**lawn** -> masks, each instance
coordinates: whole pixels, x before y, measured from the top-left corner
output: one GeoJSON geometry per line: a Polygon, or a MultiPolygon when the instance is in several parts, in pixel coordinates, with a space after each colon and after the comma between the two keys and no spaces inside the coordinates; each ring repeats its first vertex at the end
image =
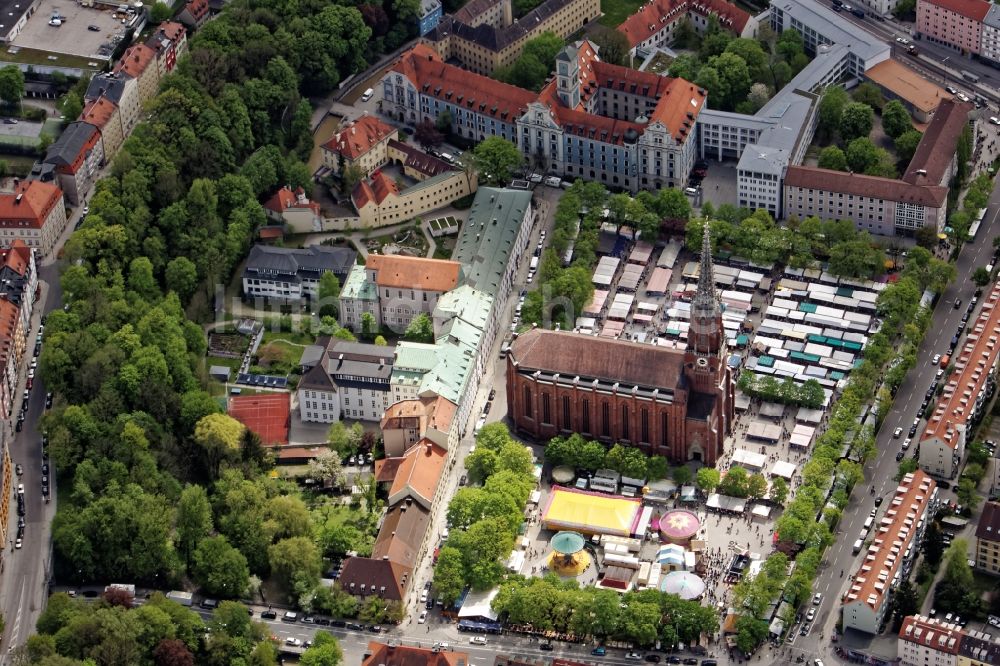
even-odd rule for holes
{"type": "Polygon", "coordinates": [[[4,64],[9,63],[35,65],[56,66],[81,69],[94,72],[100,71],[108,62],[98,58],[90,58],[65,54],[58,54],[36,49],[16,47],[10,47],[0,55],[0,59],[4,64]],[[16,52],[12,53],[13,48],[16,52]]]}
{"type": "Polygon", "coordinates": [[[599,23],[612,29],[616,28],[632,14],[636,12],[644,3],[640,0],[602,0],[601,5],[602,16],[599,20],[599,23]]]}
{"type": "Polygon", "coordinates": [[[273,341],[281,341],[298,346],[300,353],[303,346],[314,344],[316,339],[313,334],[302,332],[292,332],[266,331],[263,336],[261,347],[273,341]]]}

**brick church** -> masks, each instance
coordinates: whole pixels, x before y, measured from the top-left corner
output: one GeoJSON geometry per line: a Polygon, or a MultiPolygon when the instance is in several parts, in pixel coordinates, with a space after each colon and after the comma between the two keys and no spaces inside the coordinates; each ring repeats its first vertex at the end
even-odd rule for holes
{"type": "Polygon", "coordinates": [[[724,441],[731,430],[734,418],[734,386],[725,356],[725,339],[720,302],[715,290],[709,234],[706,224],[698,286],[691,308],[691,321],[685,350],[537,328],[515,338],[507,358],[507,399],[509,415],[517,431],[540,441],[573,432],[608,443],[628,443],[652,455],[662,455],[675,462],[697,460],[712,466],[722,454],[724,441]]]}

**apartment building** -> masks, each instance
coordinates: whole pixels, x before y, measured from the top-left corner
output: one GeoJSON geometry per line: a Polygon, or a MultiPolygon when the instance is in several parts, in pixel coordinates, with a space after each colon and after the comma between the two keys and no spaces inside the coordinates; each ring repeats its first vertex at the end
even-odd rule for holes
{"type": "Polygon", "coordinates": [[[331,423],[343,419],[370,421],[380,421],[389,404],[390,389],[389,380],[392,372],[394,348],[390,347],[348,342],[335,338],[323,338],[316,342],[323,349],[319,360],[307,371],[298,385],[297,394],[301,420],[309,422],[331,423]]]}
{"type": "Polygon", "coordinates": [[[141,109],[136,81],[122,73],[103,73],[92,78],[84,96],[84,103],[92,102],[104,97],[118,107],[123,133],[129,134],[139,120],[141,109]]]}
{"type": "Polygon", "coordinates": [[[981,29],[980,57],[994,63],[1000,63],[1000,6],[993,3],[989,3],[989,8],[985,17],[984,17],[981,29]]]}
{"type": "Polygon", "coordinates": [[[975,567],[981,571],[994,575],[1000,575],[1000,503],[989,501],[983,507],[975,534],[975,567]]]}
{"type": "Polygon", "coordinates": [[[385,255],[369,254],[363,267],[355,266],[341,291],[340,304],[340,324],[358,332],[361,327],[361,314],[368,312],[374,315],[378,326],[386,326],[402,333],[418,313],[431,314],[440,296],[458,285],[461,267],[458,262],[400,255],[385,255]]]}
{"type": "Polygon", "coordinates": [[[572,179],[581,178],[634,191],[684,184],[696,158],[696,123],[707,93],[690,82],[603,63],[594,45],[586,40],[567,47],[557,56],[556,76],[537,94],[475,74],[443,62],[436,52],[420,44],[403,55],[383,78],[383,112],[412,123],[434,119],[447,110],[452,117],[454,134],[479,142],[490,136],[500,136],[515,143],[536,168],[572,179]]]}
{"type": "Polygon", "coordinates": [[[897,650],[900,666],[957,666],[958,661],[959,647],[963,637],[963,631],[959,625],[920,615],[913,615],[905,618],[898,634],[897,643],[897,650]]]}
{"type": "Polygon", "coordinates": [[[157,78],[161,79],[174,70],[180,57],[187,52],[187,33],[184,25],[175,21],[168,21],[160,24],[147,40],[145,44],[153,51],[157,72],[157,78]]]}
{"type": "Polygon", "coordinates": [[[208,0],[189,0],[177,16],[177,20],[190,29],[197,29],[210,17],[210,8],[208,0]]]}
{"type": "Polygon", "coordinates": [[[324,166],[339,175],[345,169],[355,167],[359,169],[364,177],[368,177],[376,169],[384,165],[388,161],[387,144],[390,140],[398,140],[398,130],[390,126],[374,116],[366,115],[340,128],[321,148],[324,166]]]}
{"type": "Polygon", "coordinates": [[[313,300],[319,297],[319,282],[324,273],[333,273],[342,284],[356,261],[357,252],[353,248],[312,245],[302,249],[276,247],[265,245],[255,245],[251,249],[242,278],[243,298],[247,300],[256,298],[273,299],[279,302],[299,302],[304,299],[313,300]]]}
{"type": "Polygon", "coordinates": [[[985,0],[917,0],[916,11],[917,15],[916,34],[919,38],[954,48],[964,55],[975,55],[980,53],[983,23],[992,4],[985,0]]]}
{"type": "Polygon", "coordinates": [[[114,158],[124,142],[126,135],[119,108],[113,101],[102,95],[84,106],[80,120],[97,127],[101,135],[101,140],[104,147],[105,159],[109,162],[114,158]]]}
{"type": "Polygon", "coordinates": [[[44,159],[34,164],[29,179],[56,184],[62,191],[67,201],[72,205],[78,205],[84,200],[94,183],[100,167],[104,162],[104,154],[103,143],[99,129],[95,126],[83,121],[77,121],[69,124],[60,136],[47,150],[44,159]]]}
{"type": "MultiPolygon", "coordinates": [[[[139,44],[128,47],[119,62],[114,69],[114,73],[123,73],[137,81],[140,104],[144,104],[153,98],[157,91],[160,78],[159,68],[157,64],[157,51],[144,44],[139,44]]],[[[106,149],[106,154],[113,152],[106,149]]]]}
{"type": "Polygon", "coordinates": [[[884,514],[876,524],[870,543],[852,580],[851,586],[842,599],[841,615],[843,630],[852,629],[875,635],[889,619],[891,595],[901,581],[907,579],[916,556],[928,518],[937,510],[937,484],[920,469],[904,476],[896,488],[891,500],[884,505],[884,514]]]}
{"type": "Polygon", "coordinates": [[[971,629],[963,629],[960,625],[937,618],[932,618],[920,615],[915,615],[904,618],[897,640],[898,663],[902,666],[993,666],[1000,663],[1000,640],[987,633],[971,629]]]}
{"type": "Polygon", "coordinates": [[[483,2],[470,2],[454,14],[442,17],[436,27],[425,34],[422,41],[433,49],[446,61],[458,61],[464,69],[490,77],[496,69],[509,66],[520,56],[527,41],[546,32],[552,32],[564,40],[601,14],[599,0],[546,0],[518,19],[514,19],[511,0],[487,0],[483,2]]]}
{"type": "MultiPolygon", "coordinates": [[[[386,411],[380,423],[385,452],[388,457],[402,456],[407,450],[422,440],[428,440],[445,449],[451,449],[458,439],[452,435],[458,433],[452,427],[457,406],[445,398],[435,395],[422,398],[395,401],[386,411]]],[[[394,366],[394,373],[399,371],[398,357],[394,366]]]]}
{"type": "Polygon", "coordinates": [[[0,194],[0,248],[11,248],[16,241],[21,241],[30,248],[37,250],[44,256],[51,251],[66,225],[66,213],[62,191],[56,185],[35,180],[21,182],[13,192],[0,194]]]}
{"type": "Polygon", "coordinates": [[[625,36],[631,48],[631,54],[641,56],[656,48],[673,46],[677,29],[685,20],[696,32],[703,33],[714,19],[721,28],[733,33],[736,37],[752,37],[755,33],[757,22],[748,12],[725,0],[651,0],[619,25],[617,30],[625,36]]]}
{"type": "Polygon", "coordinates": [[[870,68],[890,57],[890,47],[884,41],[868,32],[856,29],[838,13],[832,10],[828,5],[810,0],[779,0],[772,4],[770,17],[772,29],[779,34],[787,29],[794,29],[802,35],[806,51],[811,55],[819,54],[822,45],[834,46],[841,45],[848,47],[845,73],[849,76],[859,78],[870,68]]]}
{"type": "Polygon", "coordinates": [[[421,11],[419,19],[419,34],[422,36],[427,34],[439,24],[443,15],[443,8],[440,0],[421,0],[421,11]]]}
{"type": "Polygon", "coordinates": [[[950,479],[955,477],[967,443],[967,438],[981,418],[989,399],[988,395],[995,383],[995,374],[1000,347],[997,342],[1000,337],[1000,284],[994,284],[989,292],[984,295],[982,308],[976,320],[970,323],[969,332],[963,345],[955,349],[952,355],[954,370],[943,378],[944,386],[925,429],[920,435],[919,462],[920,468],[937,478],[950,479]]]}

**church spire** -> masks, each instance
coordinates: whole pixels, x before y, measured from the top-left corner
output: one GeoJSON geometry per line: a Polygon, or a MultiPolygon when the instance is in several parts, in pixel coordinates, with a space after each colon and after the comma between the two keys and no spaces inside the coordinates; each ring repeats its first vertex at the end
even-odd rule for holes
{"type": "Polygon", "coordinates": [[[700,261],[700,272],[696,292],[691,305],[691,315],[688,342],[688,348],[699,353],[715,353],[720,351],[724,336],[722,325],[722,312],[715,286],[711,249],[710,229],[707,220],[704,229],[702,251],[700,261]]]}
{"type": "Polygon", "coordinates": [[[718,308],[718,300],[715,288],[714,274],[711,250],[710,228],[707,220],[704,226],[702,250],[700,261],[700,270],[696,293],[692,304],[694,309],[700,310],[703,315],[714,316],[718,308]]]}

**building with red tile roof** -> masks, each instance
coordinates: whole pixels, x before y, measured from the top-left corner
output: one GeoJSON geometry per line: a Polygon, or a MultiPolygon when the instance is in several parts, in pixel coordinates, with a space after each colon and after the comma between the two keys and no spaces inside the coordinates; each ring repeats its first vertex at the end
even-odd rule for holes
{"type": "Polygon", "coordinates": [[[114,69],[115,73],[122,72],[137,80],[140,103],[144,104],[153,98],[157,91],[160,78],[160,71],[157,61],[157,51],[144,44],[136,44],[128,48],[114,69]]]}
{"type": "Polygon", "coordinates": [[[385,453],[389,456],[402,456],[404,452],[419,441],[425,439],[445,448],[450,448],[449,435],[452,431],[452,423],[457,406],[442,396],[430,396],[422,398],[398,401],[387,409],[380,423],[385,453]]]}
{"type": "Polygon", "coordinates": [[[388,493],[389,504],[393,505],[410,498],[428,510],[433,510],[436,503],[438,487],[447,459],[447,451],[430,440],[423,438],[402,455],[403,459],[398,466],[388,493]]]}
{"type": "MultiPolygon", "coordinates": [[[[348,220],[353,227],[374,228],[403,222],[448,205],[475,192],[477,187],[477,177],[460,170],[451,169],[423,179],[411,186],[400,190],[394,179],[382,171],[375,171],[370,180],[361,180],[354,187],[351,198],[358,217],[348,220]]],[[[336,229],[337,220],[331,219],[336,229]]]]}
{"type": "Polygon", "coordinates": [[[305,190],[300,187],[293,191],[290,187],[284,186],[278,190],[264,204],[265,213],[270,220],[288,225],[294,233],[309,233],[321,230],[322,220],[322,212],[319,204],[310,200],[307,196],[305,190]]]}
{"type": "Polygon", "coordinates": [[[189,28],[196,29],[202,25],[208,18],[210,14],[210,8],[208,0],[189,0],[177,17],[180,22],[189,28]]]}
{"type": "Polygon", "coordinates": [[[435,651],[429,648],[421,648],[398,645],[390,645],[378,642],[369,642],[367,651],[361,666],[470,666],[468,654],[454,651],[435,651]]]}
{"type": "Polygon", "coordinates": [[[398,130],[374,116],[365,115],[355,121],[349,122],[342,127],[325,143],[321,147],[324,166],[336,173],[341,173],[344,168],[358,167],[364,177],[368,177],[373,171],[387,162],[387,145],[390,140],[398,140],[398,130]]]}
{"type": "Polygon", "coordinates": [[[265,446],[286,446],[289,442],[288,436],[290,423],[290,393],[275,393],[241,396],[233,396],[228,399],[228,415],[239,421],[250,430],[258,435],[265,446]]]}
{"type": "Polygon", "coordinates": [[[185,26],[181,23],[173,21],[168,21],[160,24],[155,32],[147,40],[145,45],[154,51],[158,78],[161,79],[175,69],[178,59],[187,52],[187,32],[185,26]]]}
{"type": "Polygon", "coordinates": [[[748,12],[725,0],[651,0],[619,25],[617,30],[624,34],[634,54],[638,50],[673,45],[676,28],[685,18],[694,31],[703,32],[708,28],[713,17],[721,28],[733,33],[738,37],[752,36],[756,23],[748,12]]]}
{"type": "Polygon", "coordinates": [[[106,161],[110,161],[115,156],[122,145],[126,136],[125,130],[120,109],[116,103],[102,95],[92,101],[86,103],[79,119],[98,128],[104,148],[106,161]]]}
{"type": "Polygon", "coordinates": [[[883,506],[885,513],[876,523],[858,569],[853,576],[851,586],[843,598],[841,610],[843,627],[875,635],[887,617],[891,604],[891,595],[901,581],[908,579],[914,561],[928,520],[937,511],[937,484],[926,474],[919,469],[904,476],[895,490],[892,499],[883,506]]]}
{"type": "Polygon", "coordinates": [[[51,251],[66,225],[66,213],[62,191],[54,184],[31,180],[23,182],[12,192],[0,194],[0,247],[7,248],[20,240],[30,248],[36,249],[44,255],[51,251]]]}
{"type": "Polygon", "coordinates": [[[960,626],[943,620],[917,615],[912,615],[904,618],[898,634],[897,652],[903,665],[915,665],[934,664],[940,666],[955,665],[964,633],[960,626]]]}
{"type": "Polygon", "coordinates": [[[918,0],[916,8],[917,22],[915,36],[930,41],[943,44],[958,49],[965,55],[979,54],[980,50],[983,24],[992,3],[982,0],[918,0]]]}
{"type": "Polygon", "coordinates": [[[452,132],[475,143],[496,135],[513,142],[538,162],[541,169],[573,179],[582,178],[633,191],[645,188],[670,187],[684,184],[696,158],[695,125],[706,100],[706,91],[682,79],[673,79],[601,62],[596,45],[585,39],[562,50],[556,59],[556,77],[538,94],[482,76],[444,62],[435,51],[421,44],[403,54],[390,68],[382,81],[383,112],[409,124],[435,120],[445,110],[452,116],[452,132]]]}
{"type": "Polygon", "coordinates": [[[952,479],[956,474],[968,440],[989,401],[989,383],[996,370],[1000,346],[1000,283],[995,282],[989,292],[984,295],[981,312],[971,324],[964,343],[953,351],[951,361],[952,371],[943,377],[944,386],[919,441],[919,467],[937,478],[952,479]]]}

